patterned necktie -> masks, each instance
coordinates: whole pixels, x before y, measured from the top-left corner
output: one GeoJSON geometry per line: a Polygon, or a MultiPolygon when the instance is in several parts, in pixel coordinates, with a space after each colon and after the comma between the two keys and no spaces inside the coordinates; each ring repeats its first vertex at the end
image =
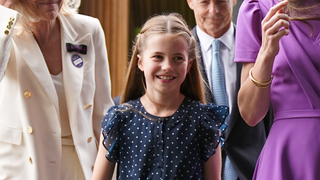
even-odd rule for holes
{"type": "Polygon", "coordinates": [[[222,180],[236,180],[237,178],[237,174],[229,158],[229,156],[226,156],[225,162],[223,168],[222,176],[222,180]]]}
{"type": "MultiPolygon", "coordinates": [[[[226,92],[225,77],[224,79],[223,67],[221,66],[220,57],[219,53],[220,41],[216,39],[212,44],[212,54],[211,71],[212,79],[211,77],[213,96],[214,94],[215,103],[218,105],[224,105],[229,106],[228,101],[228,97],[226,92]]],[[[237,175],[230,160],[228,156],[226,156],[225,163],[224,163],[222,179],[225,180],[235,180],[237,179],[237,175]]],[[[228,124],[230,117],[229,119],[229,115],[226,119],[226,123],[228,124]]]]}
{"type": "Polygon", "coordinates": [[[225,79],[224,77],[223,68],[221,65],[219,53],[220,41],[218,40],[214,40],[214,41],[212,44],[212,56],[211,69],[211,73],[212,79],[211,77],[213,96],[214,94],[215,103],[218,105],[223,105],[228,106],[228,99],[226,91],[225,79]]]}

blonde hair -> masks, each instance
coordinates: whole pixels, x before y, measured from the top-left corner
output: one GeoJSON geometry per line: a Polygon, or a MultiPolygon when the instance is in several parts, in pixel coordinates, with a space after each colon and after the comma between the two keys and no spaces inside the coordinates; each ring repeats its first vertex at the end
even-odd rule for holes
{"type": "Polygon", "coordinates": [[[139,59],[137,55],[142,53],[146,48],[146,42],[149,37],[156,34],[167,34],[181,36],[185,38],[189,44],[189,60],[192,60],[192,65],[185,79],[180,88],[180,92],[186,96],[199,101],[205,103],[204,89],[203,80],[199,68],[197,60],[198,52],[196,48],[196,42],[190,31],[190,30],[187,24],[180,14],[176,13],[172,13],[168,14],[158,15],[152,17],[146,21],[142,28],[140,33],[136,37],[135,42],[133,46],[133,52],[130,63],[128,69],[125,86],[122,96],[121,103],[136,99],[140,97],[145,94],[146,84],[144,74],[138,67],[138,61],[139,59]]]}
{"type": "MultiPolygon", "coordinates": [[[[20,0],[16,2],[15,6],[15,10],[22,14],[23,15],[16,26],[16,30],[18,34],[20,34],[24,31],[29,31],[29,32],[33,31],[34,27],[31,25],[40,21],[40,19],[35,13],[29,6],[30,2],[27,2],[30,0],[20,0]]],[[[59,8],[61,6],[60,12],[59,13],[67,15],[70,15],[77,14],[81,3],[81,0],[61,0],[61,4],[59,4],[59,8]]]]}

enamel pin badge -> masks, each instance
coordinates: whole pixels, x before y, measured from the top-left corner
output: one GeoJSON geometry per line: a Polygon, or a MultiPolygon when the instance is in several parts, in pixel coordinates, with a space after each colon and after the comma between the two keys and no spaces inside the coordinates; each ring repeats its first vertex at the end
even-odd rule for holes
{"type": "MultiPolygon", "coordinates": [[[[75,45],[70,43],[66,43],[66,48],[67,52],[77,52],[81,54],[84,54],[84,56],[87,52],[87,46],[82,44],[78,45],[75,45]]],[[[75,67],[80,68],[83,66],[83,59],[78,54],[74,54],[71,59],[73,64],[75,67]]]]}
{"type": "Polygon", "coordinates": [[[79,68],[81,68],[83,65],[83,60],[79,55],[75,54],[76,55],[73,55],[71,59],[72,59],[72,61],[73,65],[79,68]]]}

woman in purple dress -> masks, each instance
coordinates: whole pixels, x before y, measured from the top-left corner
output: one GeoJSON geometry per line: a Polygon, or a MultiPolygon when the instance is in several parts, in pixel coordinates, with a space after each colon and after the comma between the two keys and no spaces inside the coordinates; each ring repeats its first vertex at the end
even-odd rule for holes
{"type": "Polygon", "coordinates": [[[235,61],[244,63],[242,73],[241,86],[238,99],[240,113],[249,125],[254,126],[265,116],[271,103],[274,110],[274,123],[258,161],[253,179],[265,180],[280,180],[284,179],[293,180],[313,180],[320,179],[320,33],[320,0],[290,0],[286,1],[276,0],[245,0],[240,8],[237,26],[235,61]]]}

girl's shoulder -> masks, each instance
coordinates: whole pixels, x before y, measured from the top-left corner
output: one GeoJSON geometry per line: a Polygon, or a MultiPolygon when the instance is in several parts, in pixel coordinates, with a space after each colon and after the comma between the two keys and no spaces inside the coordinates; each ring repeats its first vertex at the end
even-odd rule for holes
{"type": "Polygon", "coordinates": [[[111,106],[105,115],[101,125],[103,127],[110,123],[111,122],[115,123],[119,123],[118,121],[122,119],[127,119],[129,118],[124,118],[122,117],[127,117],[132,115],[134,111],[135,110],[140,109],[142,105],[141,104],[139,99],[135,99],[137,100],[132,100],[119,105],[111,106]]]}
{"type": "Polygon", "coordinates": [[[109,113],[124,112],[129,111],[132,109],[139,109],[142,105],[140,101],[140,99],[135,99],[137,100],[131,100],[127,102],[123,103],[119,105],[115,105],[109,108],[108,113],[107,111],[107,115],[109,113]]]}
{"type": "Polygon", "coordinates": [[[202,119],[212,119],[216,121],[218,123],[223,123],[226,117],[228,116],[229,112],[229,108],[226,106],[222,106],[216,105],[212,103],[207,104],[203,104],[200,102],[192,99],[188,97],[186,97],[181,107],[182,111],[183,111],[188,114],[191,115],[195,114],[196,115],[202,119]]]}
{"type": "Polygon", "coordinates": [[[196,100],[194,100],[188,97],[186,97],[182,104],[182,107],[186,107],[185,108],[190,110],[199,111],[203,113],[221,113],[219,112],[225,113],[223,112],[228,111],[228,107],[226,106],[222,106],[214,104],[215,103],[204,104],[196,100]]]}

